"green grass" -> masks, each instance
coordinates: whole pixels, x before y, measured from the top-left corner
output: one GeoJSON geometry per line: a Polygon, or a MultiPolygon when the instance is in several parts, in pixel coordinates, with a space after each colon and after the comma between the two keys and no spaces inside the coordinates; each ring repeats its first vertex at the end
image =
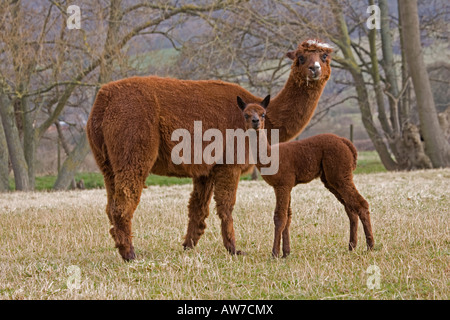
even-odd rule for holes
{"type": "MultiPolygon", "coordinates": [[[[166,186],[188,184],[192,182],[192,178],[182,178],[161,176],[153,175],[149,175],[146,180],[146,185],[149,186],[166,186]]],[[[93,189],[104,188],[104,182],[103,177],[101,173],[89,172],[84,172],[75,174],[75,179],[78,183],[81,180],[83,180],[86,189],[93,189]]],[[[56,175],[46,175],[44,176],[36,176],[36,184],[35,191],[51,191],[56,180],[56,175]]],[[[10,177],[10,187],[9,185],[11,191],[15,189],[14,179],[10,177]]]]}
{"type": "MultiPolygon", "coordinates": [[[[149,175],[146,180],[146,186],[167,186],[188,184],[192,183],[192,178],[182,178],[172,177],[153,175],[149,175]]],[[[86,189],[93,189],[104,188],[104,184],[103,177],[101,173],[87,172],[82,173],[78,173],[75,175],[75,179],[77,182],[83,179],[86,189]]],[[[47,191],[51,190],[56,180],[56,176],[52,175],[42,176],[36,177],[36,191],[47,191]]],[[[251,175],[245,175],[241,177],[241,181],[246,181],[251,180],[251,175]]],[[[10,190],[14,190],[14,181],[12,178],[10,181],[10,190]]]]}
{"type": "Polygon", "coordinates": [[[353,172],[356,174],[365,173],[363,174],[372,173],[385,172],[387,171],[382,164],[378,154],[376,151],[359,151],[358,154],[357,169],[353,172]]]}
{"type": "MultiPolygon", "coordinates": [[[[357,174],[362,174],[382,172],[386,172],[386,170],[382,164],[378,155],[375,151],[363,151],[358,153],[358,165],[354,173],[357,174]]],[[[146,181],[146,186],[165,186],[189,184],[192,182],[192,178],[182,178],[153,175],[149,175],[146,181]]],[[[86,189],[91,189],[104,188],[103,177],[101,173],[90,172],[84,172],[75,174],[75,179],[77,182],[83,179],[86,189]]],[[[54,175],[36,176],[36,191],[47,191],[51,190],[56,180],[56,176],[54,175]]],[[[241,181],[246,181],[251,180],[251,174],[241,176],[241,181]]],[[[14,179],[10,178],[10,190],[14,190],[15,186],[14,183],[14,179]]]]}
{"type": "Polygon", "coordinates": [[[175,49],[171,48],[164,48],[166,49],[153,50],[144,54],[136,55],[129,58],[130,63],[133,68],[141,70],[148,70],[150,66],[166,66],[173,63],[179,54],[175,49]]]}
{"type": "Polygon", "coordinates": [[[154,175],[149,175],[146,180],[146,185],[149,186],[159,185],[160,186],[164,186],[179,185],[188,184],[192,182],[192,178],[184,178],[170,177],[154,175]]]}

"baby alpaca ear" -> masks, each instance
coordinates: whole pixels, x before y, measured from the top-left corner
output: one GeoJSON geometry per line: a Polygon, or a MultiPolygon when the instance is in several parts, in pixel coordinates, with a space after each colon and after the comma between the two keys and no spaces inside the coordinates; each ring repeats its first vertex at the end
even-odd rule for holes
{"type": "Polygon", "coordinates": [[[290,51],[286,53],[286,57],[290,58],[291,60],[295,60],[296,56],[295,51],[290,51]]]}
{"type": "Polygon", "coordinates": [[[270,102],[270,95],[267,95],[261,103],[261,106],[265,109],[267,108],[270,102]]]}
{"type": "Polygon", "coordinates": [[[242,111],[246,108],[246,104],[245,103],[240,96],[237,96],[237,102],[239,107],[242,111]]]}

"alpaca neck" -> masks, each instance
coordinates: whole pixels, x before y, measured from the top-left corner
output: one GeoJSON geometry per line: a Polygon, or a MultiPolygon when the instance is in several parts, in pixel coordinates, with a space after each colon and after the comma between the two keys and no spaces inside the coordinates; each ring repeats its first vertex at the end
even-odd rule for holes
{"type": "Polygon", "coordinates": [[[318,102],[326,83],[326,80],[308,81],[296,78],[291,71],[289,78],[284,87],[276,97],[271,101],[267,111],[266,126],[268,130],[268,137],[271,142],[271,138],[270,129],[279,129],[279,142],[287,141],[297,136],[303,130],[310,120],[317,106],[318,102]]]}
{"type": "Polygon", "coordinates": [[[263,168],[270,167],[271,165],[270,161],[266,161],[272,158],[272,148],[269,142],[266,134],[266,130],[259,130],[256,132],[258,151],[256,166],[257,168],[260,172],[262,167],[263,168]],[[264,156],[264,159],[261,157],[264,156]]]}

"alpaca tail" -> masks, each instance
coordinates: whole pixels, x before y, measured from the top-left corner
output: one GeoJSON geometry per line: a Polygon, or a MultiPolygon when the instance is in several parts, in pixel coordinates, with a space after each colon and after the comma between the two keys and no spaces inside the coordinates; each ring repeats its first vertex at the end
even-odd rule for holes
{"type": "Polygon", "coordinates": [[[101,88],[98,92],[89,117],[87,122],[86,129],[88,140],[95,158],[100,168],[104,162],[108,161],[108,157],[104,140],[102,125],[104,114],[110,102],[110,91],[101,88]]]}
{"type": "Polygon", "coordinates": [[[341,137],[342,141],[345,143],[352,153],[353,157],[352,169],[355,170],[357,165],[357,151],[353,143],[349,140],[341,137]]]}

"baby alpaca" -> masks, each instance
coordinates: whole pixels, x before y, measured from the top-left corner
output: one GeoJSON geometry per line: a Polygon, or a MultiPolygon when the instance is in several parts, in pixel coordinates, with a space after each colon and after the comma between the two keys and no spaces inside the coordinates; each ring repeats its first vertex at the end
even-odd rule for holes
{"type": "MultiPolygon", "coordinates": [[[[263,179],[274,188],[276,199],[276,206],[274,214],[275,231],[272,255],[278,258],[280,250],[281,236],[283,240],[283,258],[290,254],[289,228],[292,214],[290,205],[292,188],[301,183],[307,183],[318,177],[344,206],[350,221],[350,231],[349,250],[353,250],[357,244],[358,216],[363,225],[368,250],[373,249],[374,241],[370,219],[369,204],[358,192],[353,182],[353,172],[356,167],[357,152],[352,143],[348,140],[332,134],[322,134],[298,141],[293,141],[271,146],[267,143],[267,154],[270,155],[272,150],[278,147],[279,157],[279,171],[273,175],[262,175],[263,179]]],[[[259,131],[257,139],[267,139],[263,130],[266,111],[271,96],[267,96],[260,105],[255,103],[246,104],[241,98],[237,97],[238,104],[244,115],[246,123],[246,129],[259,131]]],[[[256,165],[259,171],[263,166],[258,158],[256,165]]]]}

